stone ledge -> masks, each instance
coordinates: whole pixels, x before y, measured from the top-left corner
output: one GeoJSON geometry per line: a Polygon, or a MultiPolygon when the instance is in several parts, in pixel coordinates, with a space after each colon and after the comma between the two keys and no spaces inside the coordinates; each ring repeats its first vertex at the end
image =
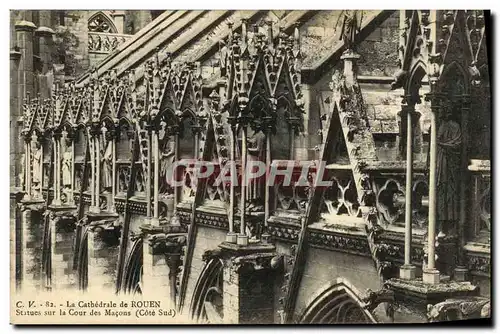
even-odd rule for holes
{"type": "Polygon", "coordinates": [[[413,280],[405,280],[397,278],[393,278],[384,283],[384,287],[393,291],[395,296],[395,303],[411,309],[423,319],[426,319],[427,309],[429,304],[434,305],[450,298],[479,296],[479,287],[473,285],[469,282],[458,282],[452,281],[435,284],[424,283],[421,278],[413,280]]]}
{"type": "Polygon", "coordinates": [[[241,255],[255,253],[263,253],[274,252],[276,248],[273,244],[255,243],[251,243],[245,246],[227,242],[223,242],[218,246],[224,251],[228,251],[237,255],[241,255]]]}
{"type": "Polygon", "coordinates": [[[23,21],[19,21],[15,22],[15,29],[18,31],[32,31],[36,29],[37,29],[37,27],[33,22],[22,20],[23,21]]]}
{"type": "Polygon", "coordinates": [[[10,60],[19,60],[22,54],[17,50],[11,50],[10,53],[10,60]]]}
{"type": "Polygon", "coordinates": [[[54,30],[48,27],[40,26],[42,27],[37,27],[39,28],[35,30],[35,35],[42,37],[50,37],[55,34],[54,30]]]}
{"type": "Polygon", "coordinates": [[[406,280],[394,278],[387,281],[386,284],[390,287],[401,290],[405,290],[410,291],[415,293],[424,294],[430,295],[430,294],[453,293],[474,293],[478,291],[478,287],[471,284],[471,282],[456,282],[452,281],[448,282],[444,282],[437,284],[431,284],[425,283],[420,279],[410,280],[406,280]]]}

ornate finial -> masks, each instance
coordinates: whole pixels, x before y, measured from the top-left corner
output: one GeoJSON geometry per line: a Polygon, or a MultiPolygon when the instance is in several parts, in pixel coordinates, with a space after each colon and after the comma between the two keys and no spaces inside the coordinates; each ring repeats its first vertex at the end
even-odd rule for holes
{"type": "Polygon", "coordinates": [[[228,40],[228,44],[229,46],[232,42],[233,36],[233,22],[229,21],[231,22],[227,22],[227,25],[229,29],[228,40]]]}

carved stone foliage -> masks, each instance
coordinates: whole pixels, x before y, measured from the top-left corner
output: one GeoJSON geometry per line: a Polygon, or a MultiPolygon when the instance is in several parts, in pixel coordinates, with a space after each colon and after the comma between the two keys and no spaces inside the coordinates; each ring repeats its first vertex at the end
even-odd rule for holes
{"type": "Polygon", "coordinates": [[[491,317],[491,310],[490,312],[491,303],[490,299],[479,297],[470,297],[468,298],[460,298],[448,299],[434,305],[429,304],[427,308],[427,318],[429,322],[452,321],[472,319],[487,318],[491,317]]]}
{"type": "Polygon", "coordinates": [[[297,28],[293,36],[287,36],[281,29],[276,42],[272,35],[272,27],[269,28],[267,34],[262,33],[256,25],[248,31],[246,20],[242,19],[241,35],[231,30],[228,39],[220,44],[220,56],[221,74],[225,79],[224,88],[220,96],[222,101],[221,112],[228,112],[229,122],[234,125],[239,124],[251,125],[256,131],[266,131],[270,130],[274,133],[288,130],[293,132],[300,127],[304,105],[300,88],[300,43],[297,28]],[[283,114],[286,124],[278,125],[276,120],[279,112],[283,114]]]}
{"type": "Polygon", "coordinates": [[[365,237],[359,238],[354,237],[349,235],[333,234],[322,232],[310,232],[310,244],[317,247],[330,249],[340,251],[357,254],[368,255],[370,254],[370,249],[367,241],[365,237]]]}
{"type": "Polygon", "coordinates": [[[491,273],[491,260],[489,256],[483,256],[471,254],[467,254],[467,265],[468,269],[472,272],[481,273],[489,276],[491,273]]]}
{"type": "Polygon", "coordinates": [[[130,35],[124,35],[101,33],[95,32],[97,33],[89,33],[88,38],[88,50],[91,52],[99,52],[108,53],[117,49],[120,45],[124,43],[129,39],[130,35]]]}
{"type": "Polygon", "coordinates": [[[430,79],[431,89],[437,88],[439,81],[448,80],[441,75],[447,72],[448,66],[457,66],[465,73],[467,85],[477,86],[481,84],[480,75],[478,68],[486,62],[485,26],[484,11],[478,10],[438,10],[434,11],[424,10],[411,10],[405,11],[406,19],[406,25],[401,34],[399,52],[400,50],[400,66],[401,70],[397,72],[394,88],[405,86],[406,91],[412,84],[407,82],[418,67],[422,67],[430,79]],[[439,67],[444,64],[444,70],[439,67]]]}

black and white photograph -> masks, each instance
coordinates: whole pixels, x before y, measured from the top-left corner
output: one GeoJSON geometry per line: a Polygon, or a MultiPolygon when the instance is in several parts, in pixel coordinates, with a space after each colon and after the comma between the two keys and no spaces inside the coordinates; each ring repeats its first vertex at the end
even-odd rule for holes
{"type": "Polygon", "coordinates": [[[492,13],[488,10],[443,9],[393,10],[342,9],[330,10],[197,10],[10,9],[9,61],[10,125],[10,156],[10,298],[10,324],[122,324],[254,325],[353,324],[358,325],[452,323],[492,325],[492,197],[491,174],[493,119],[492,89],[492,13]]]}

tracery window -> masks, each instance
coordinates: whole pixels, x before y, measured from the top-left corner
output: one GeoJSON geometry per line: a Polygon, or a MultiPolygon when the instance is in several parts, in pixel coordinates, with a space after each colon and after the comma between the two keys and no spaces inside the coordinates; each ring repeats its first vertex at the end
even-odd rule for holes
{"type": "Polygon", "coordinates": [[[108,18],[107,18],[105,14],[101,12],[98,12],[89,19],[88,24],[88,28],[89,32],[94,32],[113,33],[117,33],[117,30],[112,21],[108,18]]]}

